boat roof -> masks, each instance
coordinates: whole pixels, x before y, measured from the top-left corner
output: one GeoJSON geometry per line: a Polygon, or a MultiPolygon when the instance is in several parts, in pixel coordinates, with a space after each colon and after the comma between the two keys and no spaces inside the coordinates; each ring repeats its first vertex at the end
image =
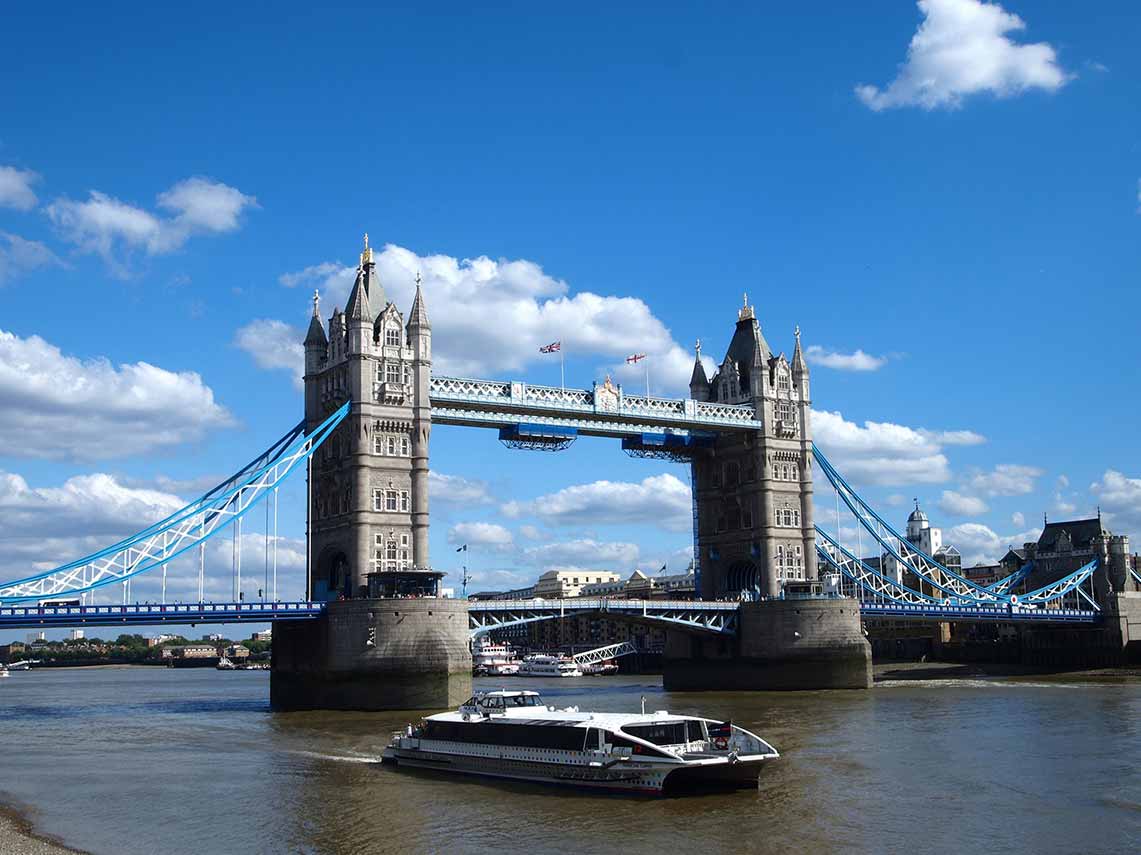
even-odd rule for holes
{"type": "Polygon", "coordinates": [[[473,696],[478,699],[482,698],[497,697],[508,697],[531,696],[539,697],[540,693],[536,691],[526,690],[504,690],[478,691],[473,696]]]}
{"type": "MultiPolygon", "coordinates": [[[[662,709],[652,713],[616,713],[584,712],[572,707],[560,710],[542,707],[510,707],[481,720],[486,723],[563,725],[579,727],[598,727],[610,730],[617,730],[629,725],[677,723],[690,720],[714,722],[717,720],[688,715],[674,714],[662,709]]],[[[441,721],[465,721],[462,712],[447,712],[426,717],[430,720],[441,721]]],[[[515,692],[506,694],[520,695],[524,692],[515,692]]],[[[534,691],[525,694],[536,695],[534,691]]]]}

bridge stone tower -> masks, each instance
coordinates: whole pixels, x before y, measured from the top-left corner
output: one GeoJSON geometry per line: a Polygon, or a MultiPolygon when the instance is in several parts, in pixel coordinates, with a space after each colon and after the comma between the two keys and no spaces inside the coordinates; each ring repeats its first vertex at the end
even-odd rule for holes
{"type": "Polygon", "coordinates": [[[750,405],[763,426],[761,431],[720,435],[712,450],[694,459],[693,471],[697,510],[697,542],[702,596],[710,600],[747,592],[775,597],[789,581],[815,581],[817,574],[813,512],[811,404],[808,369],[801,347],[798,327],[792,361],[770,349],[746,295],[726,354],[712,379],[707,378],[698,350],[690,383],[690,393],[695,400],[750,405]]]}
{"type": "Polygon", "coordinates": [[[440,575],[429,567],[428,455],[431,426],[431,328],[419,280],[407,320],[385,296],[367,238],[345,311],[335,308],[325,329],[316,300],[305,342],[305,420],[310,431],[348,400],[351,412],[311,459],[308,519],[309,598],[328,601],[325,615],[311,622],[275,621],[270,702],[275,709],[435,709],[455,706],[471,693],[467,602],[434,597],[440,575]]]}
{"type": "Polygon", "coordinates": [[[325,600],[366,596],[369,574],[399,574],[402,584],[395,584],[396,577],[378,576],[387,591],[395,592],[414,578],[404,574],[429,568],[428,535],[428,454],[431,423],[429,388],[431,357],[431,329],[419,281],[407,324],[397,306],[387,301],[367,238],[345,312],[336,307],[330,317],[327,334],[318,312],[317,298],[305,343],[305,416],[310,431],[347,400],[354,402],[350,414],[318,452],[312,465],[309,515],[309,590],[311,599],[325,600]]]}

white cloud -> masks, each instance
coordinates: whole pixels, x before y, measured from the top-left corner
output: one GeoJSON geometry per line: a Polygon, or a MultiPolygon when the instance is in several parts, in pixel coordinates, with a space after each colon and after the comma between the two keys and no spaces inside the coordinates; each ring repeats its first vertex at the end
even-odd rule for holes
{"type": "Polygon", "coordinates": [[[858,85],[855,90],[860,100],[874,111],[907,106],[918,106],[928,110],[959,107],[965,96],[986,92],[998,97],[1010,97],[1032,89],[1055,92],[1073,77],[1058,65],[1054,48],[1049,43],[1017,44],[1007,35],[1025,29],[1025,21],[998,5],[974,0],[919,0],[918,5],[924,17],[908,48],[907,59],[900,67],[897,77],[884,90],[872,85],[858,85]]]}
{"type": "Polygon", "coordinates": [[[873,356],[859,349],[851,353],[844,353],[826,349],[817,345],[811,345],[805,349],[805,358],[809,363],[843,371],[866,372],[876,371],[885,365],[888,361],[887,357],[873,356]]]}
{"type": "Polygon", "coordinates": [[[282,370],[288,373],[295,388],[303,389],[304,361],[303,332],[281,321],[272,319],[256,319],[236,330],[234,344],[241,349],[249,353],[259,367],[270,370],[282,370]]]}
{"type": "Polygon", "coordinates": [[[496,551],[506,551],[511,549],[514,544],[513,535],[509,530],[498,524],[482,522],[465,522],[453,526],[448,533],[448,542],[456,546],[467,544],[470,550],[475,551],[485,550],[496,551]]]}
{"type": "MultiPolygon", "coordinates": [[[[1090,490],[1097,498],[1100,508],[1108,522],[1114,527],[1121,529],[1116,533],[1127,533],[1135,537],[1141,532],[1141,478],[1131,478],[1116,470],[1109,469],[1104,472],[1100,480],[1090,485],[1090,490]]],[[[1136,544],[1131,548],[1136,549],[1136,544]]]]}
{"type": "Polygon", "coordinates": [[[887,496],[885,500],[886,504],[893,507],[897,507],[905,503],[907,499],[904,495],[896,493],[887,496]]]}
{"type": "Polygon", "coordinates": [[[970,566],[980,563],[995,563],[1005,554],[1008,548],[1021,548],[1024,543],[1036,541],[1042,530],[1037,528],[1010,535],[999,535],[987,526],[979,523],[964,523],[950,528],[945,534],[945,542],[956,547],[962,554],[963,566],[970,566]]]}
{"type": "Polygon", "coordinates": [[[281,274],[278,280],[281,285],[288,288],[303,286],[316,288],[333,299],[340,297],[342,306],[346,301],[348,293],[355,278],[355,268],[335,262],[325,262],[309,266],[298,271],[281,274]]]}
{"type": "Polygon", "coordinates": [[[943,444],[961,444],[967,439],[982,441],[982,437],[969,431],[941,432],[918,429],[892,423],[867,421],[861,426],[844,418],[840,412],[812,410],[814,440],[829,460],[847,480],[862,484],[895,485],[944,482],[950,478],[949,462],[942,450],[943,444]]]}
{"type": "Polygon", "coordinates": [[[548,536],[540,529],[536,526],[529,524],[523,524],[518,530],[520,535],[526,539],[531,540],[545,540],[548,536]]]}
{"type": "Polygon", "coordinates": [[[29,170],[22,170],[9,166],[0,166],[0,207],[6,207],[24,211],[30,210],[35,207],[38,202],[37,196],[32,189],[32,185],[36,183],[40,177],[37,173],[29,170]]]}
{"type": "Polygon", "coordinates": [[[489,504],[495,501],[487,484],[483,481],[445,474],[429,470],[429,493],[431,502],[461,505],[470,505],[489,504]]]}
{"type": "Polygon", "coordinates": [[[947,514],[962,517],[977,516],[987,512],[989,508],[984,501],[976,497],[961,494],[955,491],[945,490],[937,506],[947,514]]]}
{"type": "Polygon", "coordinates": [[[152,255],[167,253],[179,249],[192,236],[200,234],[217,234],[234,231],[239,227],[241,213],[258,205],[256,199],[222,183],[193,176],[176,184],[158,196],[156,205],[170,216],[163,216],[122,201],[99,191],[91,190],[87,200],[81,202],[61,196],[46,207],[46,211],[62,237],[84,252],[98,253],[117,275],[127,275],[125,256],[138,249],[152,255]]]}
{"type": "Polygon", "coordinates": [[[574,569],[583,568],[616,570],[617,567],[634,565],[638,561],[639,548],[636,544],[624,542],[601,542],[591,539],[579,539],[570,541],[550,543],[526,548],[523,553],[525,559],[529,562],[547,569],[574,569]]]}
{"type": "Polygon", "coordinates": [[[1012,525],[1017,528],[1023,528],[1025,525],[1025,518],[1023,512],[1014,512],[1011,517],[1012,525]]]}
{"type": "MultiPolygon", "coordinates": [[[[641,391],[647,364],[653,392],[676,394],[686,391],[694,357],[674,340],[668,328],[641,299],[584,292],[571,293],[568,284],[546,273],[538,264],[527,260],[492,259],[485,256],[463,259],[445,255],[423,255],[389,244],[374,256],[387,299],[406,313],[412,304],[416,272],[423,276],[423,290],[434,333],[433,366],[438,373],[465,376],[491,376],[518,373],[535,364],[547,365],[552,382],[557,373],[557,357],[540,355],[538,347],[559,339],[568,357],[598,359],[598,374],[609,371],[619,381],[641,391]],[[625,357],[635,352],[648,354],[648,362],[627,366],[625,357]]],[[[323,316],[328,317],[335,306],[344,307],[354,279],[354,268],[330,260],[278,277],[287,288],[303,285],[321,290],[323,316]]],[[[585,379],[569,377],[567,382],[588,385],[585,379]]]]}
{"type": "Polygon", "coordinates": [[[49,266],[63,267],[62,261],[45,244],[32,240],[28,240],[11,233],[0,231],[0,285],[11,279],[37,268],[49,266]]]}
{"type": "Polygon", "coordinates": [[[146,453],[201,439],[208,430],[231,426],[234,420],[226,409],[215,402],[213,392],[195,372],[174,372],[143,362],[116,366],[105,359],[84,360],[63,354],[60,349],[35,335],[26,339],[0,329],[0,445],[8,456],[88,460],[146,453]]]}
{"type": "Polygon", "coordinates": [[[1060,490],[1068,488],[1070,484],[1068,477],[1064,474],[1060,474],[1056,480],[1056,488],[1060,490]]]}
{"type": "Polygon", "coordinates": [[[640,483],[601,481],[571,486],[527,502],[515,501],[503,505],[503,513],[510,518],[532,515],[551,525],[586,524],[652,524],[671,531],[687,531],[693,526],[690,488],[671,473],[646,477],[640,483]]]}
{"type": "Polygon", "coordinates": [[[1015,464],[997,464],[991,472],[976,473],[968,479],[966,486],[973,490],[986,493],[991,496],[1007,496],[1024,495],[1033,491],[1036,479],[1042,475],[1043,471],[1035,467],[1015,464]]]}

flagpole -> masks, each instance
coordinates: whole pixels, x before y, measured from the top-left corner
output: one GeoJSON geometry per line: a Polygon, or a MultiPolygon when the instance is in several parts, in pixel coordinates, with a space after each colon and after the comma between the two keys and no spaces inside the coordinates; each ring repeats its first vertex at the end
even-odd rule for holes
{"type": "Polygon", "coordinates": [[[644,360],[646,364],[645,365],[646,396],[648,400],[650,396],[650,386],[648,366],[649,367],[648,358],[644,360]]]}
{"type": "Polygon", "coordinates": [[[564,350],[560,340],[559,354],[560,352],[560,389],[565,392],[565,359],[564,350]]]}

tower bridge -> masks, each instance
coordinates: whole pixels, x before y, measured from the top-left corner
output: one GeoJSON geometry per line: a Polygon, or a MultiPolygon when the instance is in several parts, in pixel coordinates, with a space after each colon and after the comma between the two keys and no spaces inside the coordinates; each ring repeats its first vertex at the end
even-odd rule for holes
{"type": "Polygon", "coordinates": [[[1114,549],[1032,591],[1023,572],[984,586],[967,579],[901,535],[852,487],[813,443],[809,370],[796,328],[791,359],[771,348],[746,296],[724,356],[709,377],[697,346],[687,399],[628,394],[608,379],[583,389],[435,375],[432,371],[432,330],[419,276],[408,316],[386,299],[367,240],[347,304],[323,319],[316,297],[305,340],[304,419],[229,479],[166,519],[87,557],[0,584],[0,626],[124,625],[275,620],[271,700],[277,708],[405,708],[449,706],[470,690],[469,637],[498,627],[584,614],[653,622],[667,628],[664,683],[671,689],[867,687],[870,683],[870,651],[860,624],[864,618],[1086,626],[1097,647],[1117,656],[1141,634],[1141,602],[1126,595],[1130,578],[1114,549]],[[434,597],[441,573],[432,569],[429,553],[429,450],[432,424],[490,428],[511,448],[560,450],[582,435],[617,439],[630,455],[675,460],[689,467],[693,493],[696,602],[585,600],[470,603],[434,597]],[[243,519],[259,501],[276,510],[278,484],[301,468],[307,471],[307,596],[301,603],[278,603],[275,588],[263,604],[204,602],[205,543],[225,530],[235,534],[235,590],[240,590],[240,532],[243,519]],[[165,574],[170,561],[199,559],[199,603],[143,605],[127,603],[131,578],[143,573],[165,574]],[[814,520],[814,472],[837,502],[835,533],[814,520]],[[86,598],[114,583],[123,585],[123,606],[93,605],[86,598]],[[840,536],[841,505],[875,556],[840,536]]]}

